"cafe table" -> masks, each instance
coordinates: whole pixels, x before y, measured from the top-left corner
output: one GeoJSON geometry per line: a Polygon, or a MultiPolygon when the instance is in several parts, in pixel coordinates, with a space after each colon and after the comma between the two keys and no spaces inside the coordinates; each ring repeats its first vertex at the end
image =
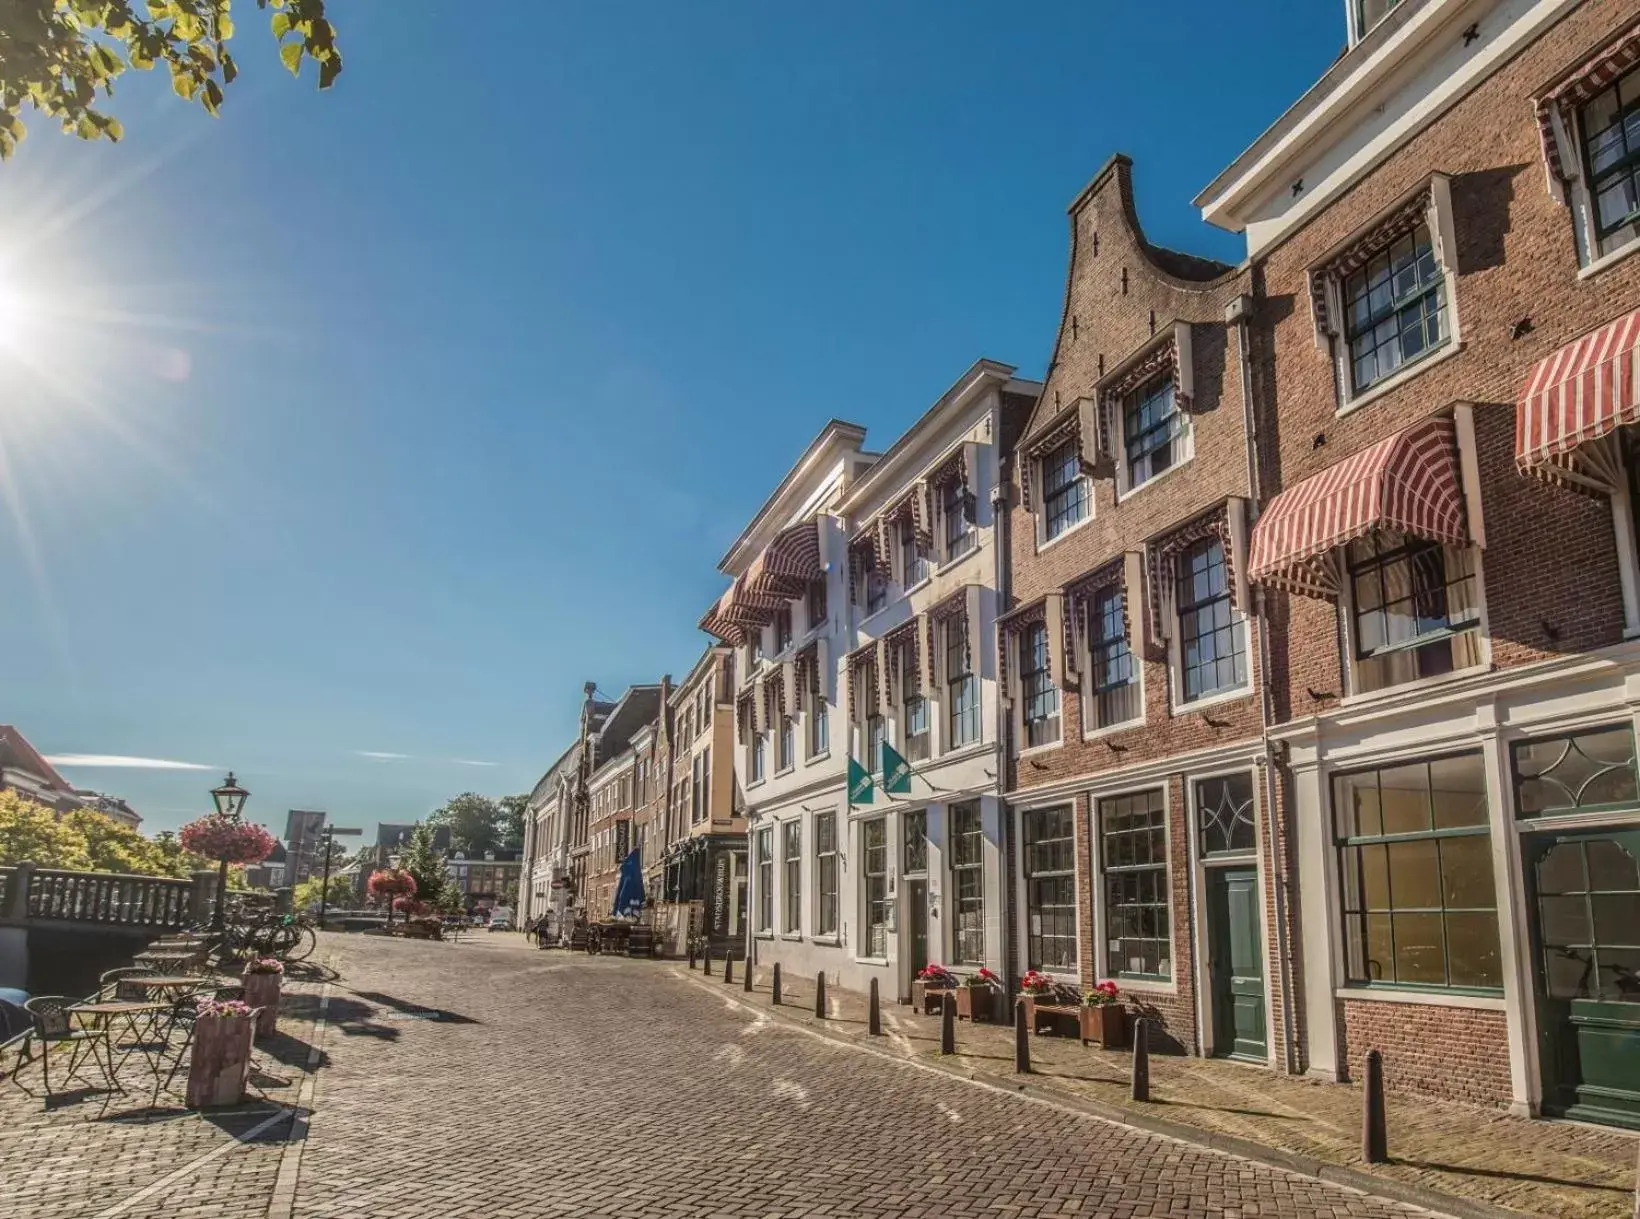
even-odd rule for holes
{"type": "MultiPolygon", "coordinates": [[[[106,1029],[109,1035],[107,1044],[110,1054],[121,1041],[121,1037],[115,1035],[115,1026],[123,1023],[131,1048],[127,1049],[116,1063],[110,1062],[111,1072],[110,1083],[118,1089],[118,1073],[135,1053],[144,1053],[160,1035],[156,1027],[160,1016],[172,1011],[169,1003],[112,1000],[77,1004],[69,1009],[70,1014],[81,1019],[89,1019],[93,1026],[106,1029]]],[[[159,1067],[154,1061],[149,1065],[157,1080],[159,1067]]]]}

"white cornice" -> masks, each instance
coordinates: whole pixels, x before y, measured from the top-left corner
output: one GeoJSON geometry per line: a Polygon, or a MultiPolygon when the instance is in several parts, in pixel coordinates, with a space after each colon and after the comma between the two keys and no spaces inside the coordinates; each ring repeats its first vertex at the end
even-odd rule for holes
{"type": "Polygon", "coordinates": [[[764,502],[719,562],[718,567],[725,575],[737,576],[749,566],[752,560],[777,530],[789,523],[792,493],[798,489],[816,490],[820,484],[816,474],[852,454],[859,454],[866,434],[865,427],[832,418],[764,502]],[[777,512],[783,505],[788,509],[785,513],[777,512]]]}

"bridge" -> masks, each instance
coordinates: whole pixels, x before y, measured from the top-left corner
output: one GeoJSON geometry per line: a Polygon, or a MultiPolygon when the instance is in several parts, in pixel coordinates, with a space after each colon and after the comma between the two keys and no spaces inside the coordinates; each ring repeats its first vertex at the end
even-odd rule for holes
{"type": "Polygon", "coordinates": [[[27,861],[0,871],[0,987],[17,987],[34,994],[84,994],[95,988],[100,972],[126,962],[156,937],[208,921],[215,910],[217,871],[197,871],[187,879],[41,868],[27,861]]]}

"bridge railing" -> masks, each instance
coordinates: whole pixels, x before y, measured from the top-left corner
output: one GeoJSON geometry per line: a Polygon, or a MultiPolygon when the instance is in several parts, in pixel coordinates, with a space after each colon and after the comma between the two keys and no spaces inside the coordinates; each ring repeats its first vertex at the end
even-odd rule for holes
{"type": "Polygon", "coordinates": [[[201,872],[188,879],[39,868],[27,862],[10,869],[0,869],[0,922],[64,922],[174,930],[210,918],[217,873],[201,872]]]}

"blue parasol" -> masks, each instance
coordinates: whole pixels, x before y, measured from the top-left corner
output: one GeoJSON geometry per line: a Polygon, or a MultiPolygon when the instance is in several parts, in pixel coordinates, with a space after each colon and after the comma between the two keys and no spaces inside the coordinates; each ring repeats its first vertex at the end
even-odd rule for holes
{"type": "Polygon", "coordinates": [[[613,914],[617,916],[636,916],[644,907],[644,885],[641,870],[639,849],[635,848],[627,854],[621,865],[614,900],[613,914]]]}

